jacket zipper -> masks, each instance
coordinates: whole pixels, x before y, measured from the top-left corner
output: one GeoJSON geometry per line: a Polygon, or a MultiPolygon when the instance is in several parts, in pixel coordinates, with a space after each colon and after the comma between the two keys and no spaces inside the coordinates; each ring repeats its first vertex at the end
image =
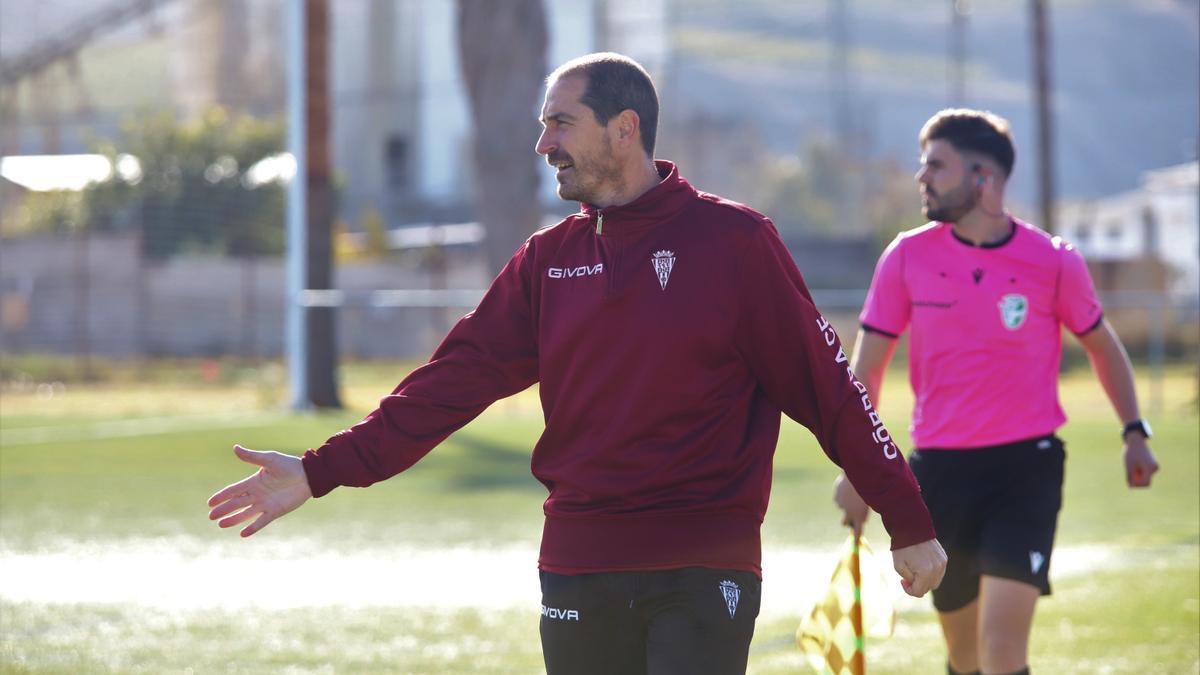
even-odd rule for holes
{"type": "Polygon", "coordinates": [[[608,274],[608,290],[606,297],[611,298],[615,293],[617,282],[616,277],[619,269],[619,265],[621,249],[621,238],[609,238],[611,253],[611,268],[608,274]]]}
{"type": "MultiPolygon", "coordinates": [[[[618,268],[619,254],[619,240],[610,240],[611,246],[607,247],[610,251],[609,269],[607,271],[607,291],[604,297],[612,297],[616,284],[616,273],[618,268]]],[[[603,212],[598,210],[596,221],[596,232],[597,236],[603,236],[603,212]]],[[[602,243],[601,248],[606,248],[602,243]]]]}

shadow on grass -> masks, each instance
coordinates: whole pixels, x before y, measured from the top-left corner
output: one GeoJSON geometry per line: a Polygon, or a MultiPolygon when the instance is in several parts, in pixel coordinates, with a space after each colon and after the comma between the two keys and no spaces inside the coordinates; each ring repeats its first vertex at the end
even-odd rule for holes
{"type": "Polygon", "coordinates": [[[546,489],[532,476],[530,469],[531,449],[518,449],[512,446],[494,442],[468,432],[460,432],[454,436],[455,443],[463,449],[462,457],[455,462],[455,471],[448,481],[453,488],[472,491],[513,490],[544,494],[546,489]]]}
{"type": "MultiPolygon", "coordinates": [[[[822,479],[830,472],[809,468],[789,466],[781,467],[776,465],[773,470],[773,482],[780,483],[786,482],[791,483],[801,483],[807,481],[822,479]]],[[[829,489],[832,490],[832,483],[829,489]]]]}
{"type": "MultiPolygon", "coordinates": [[[[532,476],[530,468],[531,449],[494,441],[468,431],[460,431],[454,437],[454,442],[461,450],[453,461],[453,470],[447,472],[446,481],[451,488],[472,491],[511,490],[526,491],[544,495],[545,488],[532,476]]],[[[798,467],[777,467],[774,472],[776,481],[799,482],[812,479],[820,472],[798,467]]]]}

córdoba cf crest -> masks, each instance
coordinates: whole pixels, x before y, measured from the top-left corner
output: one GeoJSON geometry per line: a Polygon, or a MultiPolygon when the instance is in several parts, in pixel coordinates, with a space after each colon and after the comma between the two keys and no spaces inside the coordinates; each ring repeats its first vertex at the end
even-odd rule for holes
{"type": "Polygon", "coordinates": [[[653,253],[651,261],[659,281],[661,287],[664,291],[675,262],[675,256],[672,251],[664,250],[653,253]]]}
{"type": "Polygon", "coordinates": [[[734,618],[740,596],[740,589],[735,582],[729,580],[725,580],[718,583],[724,598],[731,619],[734,618]]]}

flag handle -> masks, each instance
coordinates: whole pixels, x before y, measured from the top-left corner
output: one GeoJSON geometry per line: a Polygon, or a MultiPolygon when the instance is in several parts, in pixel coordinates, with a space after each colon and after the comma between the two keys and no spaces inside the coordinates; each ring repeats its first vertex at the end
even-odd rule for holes
{"type": "Polygon", "coordinates": [[[855,637],[855,651],[851,661],[851,672],[865,674],[865,634],[863,624],[862,593],[862,580],[860,564],[860,545],[861,535],[856,533],[853,535],[850,570],[854,586],[854,602],[851,609],[850,618],[855,637]]]}

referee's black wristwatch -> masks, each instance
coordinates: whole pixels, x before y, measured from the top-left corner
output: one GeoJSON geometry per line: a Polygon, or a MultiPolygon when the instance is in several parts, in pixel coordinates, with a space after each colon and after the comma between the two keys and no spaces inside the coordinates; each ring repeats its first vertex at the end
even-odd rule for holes
{"type": "Polygon", "coordinates": [[[1125,425],[1122,431],[1122,439],[1124,440],[1131,431],[1137,431],[1140,433],[1147,439],[1151,438],[1152,435],[1150,425],[1143,419],[1137,419],[1125,425]]]}

